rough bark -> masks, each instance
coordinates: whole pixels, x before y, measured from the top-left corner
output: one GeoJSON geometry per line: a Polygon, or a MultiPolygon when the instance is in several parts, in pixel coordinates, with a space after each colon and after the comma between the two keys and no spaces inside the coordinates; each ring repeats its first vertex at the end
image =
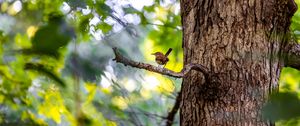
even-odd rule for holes
{"type": "Polygon", "coordinates": [[[286,36],[290,23],[291,12],[288,8],[289,5],[288,0],[241,0],[237,1],[233,0],[181,0],[182,23],[183,31],[184,64],[195,63],[200,64],[208,68],[209,71],[215,75],[212,79],[218,81],[206,81],[201,73],[192,71],[188,76],[184,78],[182,88],[182,101],[180,115],[181,126],[191,125],[192,126],[209,125],[207,126],[222,125],[272,125],[271,123],[262,119],[260,110],[270,92],[278,89],[278,80],[281,68],[285,65],[281,59],[282,52],[286,47],[288,39],[286,36]]]}
{"type": "Polygon", "coordinates": [[[287,54],[287,58],[285,62],[285,64],[286,66],[294,68],[300,70],[300,44],[299,44],[294,41],[293,43],[289,43],[289,47],[287,51],[286,50],[287,54]]]}

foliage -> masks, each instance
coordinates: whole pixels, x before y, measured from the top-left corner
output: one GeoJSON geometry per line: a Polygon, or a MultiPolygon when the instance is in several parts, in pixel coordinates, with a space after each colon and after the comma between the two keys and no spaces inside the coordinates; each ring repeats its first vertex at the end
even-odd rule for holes
{"type": "MultiPolygon", "coordinates": [[[[271,94],[269,99],[265,106],[263,107],[262,111],[265,118],[272,121],[276,121],[276,125],[283,126],[298,125],[300,124],[299,120],[300,114],[300,110],[299,106],[300,104],[299,93],[300,95],[299,89],[300,83],[299,76],[300,78],[300,73],[298,70],[291,68],[284,68],[281,72],[279,92],[275,91],[271,94]]],[[[299,23],[300,19],[299,17],[300,11],[298,10],[297,10],[292,19],[292,23],[290,27],[292,33],[296,40],[299,42],[299,33],[300,27],[299,23]]],[[[299,8],[300,2],[299,0],[295,0],[299,8]]]]}
{"type": "MultiPolygon", "coordinates": [[[[113,125],[161,125],[166,121],[165,117],[168,111],[172,106],[180,86],[181,81],[144,71],[140,71],[112,62],[113,54],[111,48],[116,46],[121,48],[123,54],[136,60],[156,64],[150,54],[157,51],[165,51],[172,47],[173,51],[169,57],[170,61],[166,67],[176,71],[181,70],[183,57],[181,42],[182,38],[179,11],[179,1],[173,0],[89,0],[0,0],[0,95],[0,125],[113,125]]],[[[272,94],[269,101],[263,109],[265,118],[276,121],[280,125],[297,125],[299,116],[299,71],[289,68],[283,68],[280,80],[280,93],[272,94]]],[[[292,20],[291,30],[298,40],[300,15],[298,10],[292,20]]]]}
{"type": "Polygon", "coordinates": [[[263,113],[264,113],[266,117],[271,117],[269,118],[271,121],[282,120],[286,120],[291,119],[295,117],[300,116],[300,112],[298,107],[300,106],[300,101],[297,95],[298,94],[286,92],[281,92],[279,93],[278,93],[270,95],[270,97],[269,101],[265,106],[263,113]],[[283,108],[285,109],[282,109],[283,108]]]}

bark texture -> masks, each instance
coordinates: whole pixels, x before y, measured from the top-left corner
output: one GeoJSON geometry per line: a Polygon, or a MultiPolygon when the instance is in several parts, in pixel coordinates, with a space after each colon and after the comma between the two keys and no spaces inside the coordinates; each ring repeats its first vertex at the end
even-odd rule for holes
{"type": "Polygon", "coordinates": [[[251,125],[255,126],[266,125],[272,125],[270,122],[263,120],[260,114],[260,110],[270,92],[278,89],[278,81],[281,69],[284,65],[280,57],[287,44],[287,36],[291,15],[288,6],[288,0],[186,0],[181,0],[181,6],[183,33],[184,64],[195,63],[200,64],[208,68],[213,75],[210,81],[206,81],[201,73],[193,71],[184,78],[182,88],[182,101],[180,114],[181,126],[192,126],[209,125],[207,126],[224,125],[232,126],[235,125],[251,125]]]}

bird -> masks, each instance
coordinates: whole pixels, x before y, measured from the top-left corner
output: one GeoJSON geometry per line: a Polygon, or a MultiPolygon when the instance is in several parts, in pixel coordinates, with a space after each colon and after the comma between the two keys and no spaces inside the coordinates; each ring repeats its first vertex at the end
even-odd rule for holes
{"type": "Polygon", "coordinates": [[[165,66],[169,60],[168,55],[171,53],[172,49],[173,48],[169,48],[167,52],[166,53],[166,54],[161,53],[163,52],[156,52],[151,54],[151,55],[155,55],[155,59],[156,63],[160,65],[164,65],[165,66]]]}

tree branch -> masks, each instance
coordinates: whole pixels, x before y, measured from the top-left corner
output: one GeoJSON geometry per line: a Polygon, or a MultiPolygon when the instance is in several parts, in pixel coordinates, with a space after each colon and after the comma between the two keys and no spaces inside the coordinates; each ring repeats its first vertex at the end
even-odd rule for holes
{"type": "Polygon", "coordinates": [[[113,49],[115,55],[115,59],[112,59],[115,61],[124,64],[125,66],[129,65],[129,66],[141,69],[143,69],[154,72],[159,73],[163,75],[165,75],[177,78],[182,78],[188,74],[191,70],[195,70],[201,72],[205,77],[206,80],[209,77],[210,73],[209,73],[207,68],[199,64],[195,64],[193,63],[185,65],[185,67],[180,71],[182,72],[177,72],[164,68],[157,67],[149,64],[138,62],[132,60],[121,55],[117,48],[115,46],[113,49]]]}
{"type": "Polygon", "coordinates": [[[181,99],[181,90],[178,94],[178,96],[176,98],[175,104],[170,112],[169,112],[167,117],[165,118],[167,119],[166,126],[172,126],[175,116],[177,112],[180,107],[181,99]]]}
{"type": "Polygon", "coordinates": [[[289,49],[287,51],[287,58],[285,62],[285,64],[286,66],[295,68],[299,70],[300,70],[300,44],[299,44],[295,42],[294,42],[289,45],[289,49]]]}

